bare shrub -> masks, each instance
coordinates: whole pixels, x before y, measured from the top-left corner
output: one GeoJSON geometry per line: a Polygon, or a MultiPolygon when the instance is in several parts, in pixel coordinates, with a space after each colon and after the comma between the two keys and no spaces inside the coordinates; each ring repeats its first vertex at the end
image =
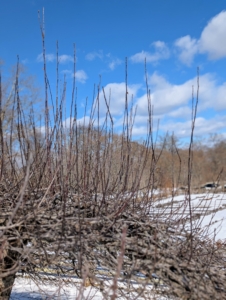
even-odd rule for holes
{"type": "MultiPolygon", "coordinates": [[[[124,122],[121,136],[114,133],[114,125],[108,103],[105,97],[107,111],[104,122],[100,124],[99,113],[99,88],[91,109],[89,124],[81,124],[77,122],[76,104],[73,89],[69,127],[64,121],[65,85],[60,102],[57,96],[54,116],[50,115],[48,98],[50,93],[44,55],[45,97],[45,129],[43,134],[38,128],[31,108],[29,119],[25,118],[18,86],[19,71],[19,62],[17,68],[13,101],[13,120],[10,131],[14,133],[14,140],[3,132],[2,119],[0,119],[1,167],[0,256],[0,298],[8,300],[17,271],[27,274],[35,281],[53,280],[59,278],[61,286],[66,275],[69,280],[76,276],[83,281],[78,299],[82,293],[82,288],[90,284],[102,290],[104,297],[134,299],[140,297],[151,299],[160,295],[174,299],[226,299],[225,246],[208,239],[208,235],[194,224],[194,212],[191,206],[191,195],[193,136],[192,131],[187,172],[188,193],[184,205],[189,206],[189,216],[185,213],[177,217],[173,208],[169,215],[154,205],[157,200],[153,190],[161,179],[158,166],[164,148],[157,148],[152,131],[152,114],[150,94],[147,87],[147,100],[149,109],[148,132],[146,141],[141,145],[132,141],[132,131],[135,113],[128,105],[127,92],[125,98],[124,122]],[[111,283],[100,276],[99,268],[104,269],[111,283]],[[133,286],[134,281],[139,284],[139,288],[133,286]]],[[[180,168],[181,161],[178,150],[173,141],[171,151],[171,175],[176,164],[180,168]]],[[[172,187],[180,179],[172,177],[172,187]]],[[[2,98],[0,98],[0,116],[2,116],[2,98]]],[[[172,203],[175,196],[172,192],[172,203]]],[[[192,120],[194,126],[195,114],[192,120]]],[[[127,79],[125,89],[127,91],[127,79]]]]}

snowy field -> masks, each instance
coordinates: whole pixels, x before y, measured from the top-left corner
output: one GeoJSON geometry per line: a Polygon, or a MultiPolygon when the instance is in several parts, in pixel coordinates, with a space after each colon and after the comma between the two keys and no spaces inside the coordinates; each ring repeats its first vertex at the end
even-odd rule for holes
{"type": "MultiPolygon", "coordinates": [[[[52,299],[57,300],[91,300],[109,299],[112,294],[112,281],[108,281],[109,288],[102,292],[98,288],[92,287],[82,287],[81,282],[76,282],[68,284],[64,283],[60,284],[57,286],[51,283],[41,284],[40,285],[35,283],[29,279],[19,277],[16,280],[11,295],[10,300],[30,300],[34,299],[39,300],[48,300],[52,299]]],[[[159,295],[157,296],[153,289],[151,285],[147,286],[145,289],[144,295],[140,296],[141,292],[143,289],[141,285],[135,283],[131,284],[133,287],[133,293],[129,292],[126,287],[122,282],[118,282],[119,293],[121,293],[124,295],[123,299],[135,299],[139,300],[143,299],[156,300],[164,300],[169,299],[159,295]]],[[[122,297],[117,297],[118,300],[122,297]]]]}
{"type": "MultiPolygon", "coordinates": [[[[217,242],[217,240],[226,241],[226,193],[213,193],[209,192],[207,193],[199,194],[195,194],[191,195],[191,204],[193,224],[193,228],[200,230],[211,238],[214,238],[217,242]]],[[[155,201],[152,205],[150,209],[150,215],[162,220],[171,219],[178,220],[178,225],[181,219],[189,215],[189,202],[185,194],[177,196],[155,201]]]]}
{"type": "MultiPolygon", "coordinates": [[[[191,204],[193,220],[193,228],[201,229],[203,236],[208,236],[215,239],[215,241],[221,240],[226,242],[226,194],[222,193],[214,194],[210,192],[203,194],[193,194],[191,197],[191,204]]],[[[96,300],[103,299],[107,299],[99,289],[91,287],[81,288],[81,282],[75,282],[73,285],[64,283],[58,286],[49,283],[38,285],[28,279],[24,278],[18,277],[15,282],[10,300],[27,300],[31,299],[44,300],[50,299],[65,300],[80,299],[78,300],[92,299],[96,300]]],[[[188,199],[183,195],[171,197],[153,202],[150,211],[150,216],[162,219],[172,218],[180,223],[180,220],[185,216],[189,214],[189,206],[188,199]]],[[[145,299],[165,299],[162,297],[151,296],[151,286],[145,299]]],[[[131,295],[131,299],[144,299],[144,297],[137,297],[138,295],[131,295]]],[[[111,294],[111,290],[109,286],[108,294],[111,294]]],[[[138,291],[139,289],[139,285],[137,285],[138,291]]],[[[130,299],[129,294],[127,299],[130,299]]],[[[118,283],[122,285],[124,283],[118,283]]],[[[189,228],[189,223],[187,225],[189,228]]]]}
{"type": "Polygon", "coordinates": [[[79,283],[73,285],[71,284],[62,283],[62,285],[57,286],[53,284],[49,283],[44,284],[40,285],[35,283],[29,279],[19,277],[16,279],[10,299],[13,300],[32,300],[30,299],[45,300],[55,299],[59,300],[86,299],[91,299],[96,300],[103,299],[102,293],[97,289],[89,287],[81,289],[79,286],[79,283]]]}

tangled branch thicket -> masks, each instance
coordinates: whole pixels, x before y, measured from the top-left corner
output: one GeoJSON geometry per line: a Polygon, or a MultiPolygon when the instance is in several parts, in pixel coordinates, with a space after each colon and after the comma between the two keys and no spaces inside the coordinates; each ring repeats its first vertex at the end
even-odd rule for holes
{"type": "MultiPolygon", "coordinates": [[[[53,125],[51,126],[48,104],[46,98],[45,123],[44,134],[38,129],[32,108],[29,115],[25,116],[19,91],[17,70],[15,82],[10,124],[4,129],[2,85],[0,81],[0,139],[1,143],[0,196],[1,203],[0,214],[0,289],[1,300],[9,298],[17,271],[28,275],[35,280],[53,279],[52,274],[56,274],[61,280],[67,274],[67,279],[76,276],[102,290],[104,297],[113,299],[120,297],[127,299],[135,299],[139,296],[145,299],[153,299],[161,294],[170,299],[226,299],[226,271],[225,248],[223,244],[219,247],[196,227],[185,226],[192,222],[192,215],[183,214],[178,217],[171,215],[164,218],[164,210],[157,211],[153,214],[152,209],[157,197],[154,192],[155,187],[161,185],[162,178],[157,166],[163,152],[163,148],[158,148],[153,138],[151,100],[147,97],[149,110],[148,131],[146,141],[142,144],[132,141],[132,130],[135,114],[132,108],[128,108],[127,92],[125,98],[124,122],[121,134],[116,134],[108,102],[105,97],[106,113],[104,122],[99,124],[99,94],[92,105],[89,124],[82,124],[77,122],[76,104],[72,97],[70,125],[66,124],[63,119],[65,96],[65,90],[53,116],[53,125]],[[107,277],[114,281],[110,289],[107,280],[100,276],[99,268],[107,271],[107,277]],[[119,281],[123,282],[126,288],[121,290],[118,286],[119,281]],[[139,284],[139,290],[131,285],[134,281],[139,284]],[[143,274],[142,280],[137,274],[143,274]]],[[[180,157],[175,147],[177,162],[181,163],[180,157]]],[[[192,201],[188,195],[185,202],[192,201]]],[[[46,85],[46,96],[49,91],[46,85]]]]}

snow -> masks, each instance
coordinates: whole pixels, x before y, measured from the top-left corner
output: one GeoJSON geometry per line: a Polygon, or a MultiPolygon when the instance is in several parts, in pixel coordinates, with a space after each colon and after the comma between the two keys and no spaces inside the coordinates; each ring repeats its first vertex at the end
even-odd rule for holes
{"type": "Polygon", "coordinates": [[[33,299],[42,300],[46,299],[69,300],[73,300],[78,299],[82,295],[81,299],[91,299],[96,300],[103,299],[102,293],[97,289],[93,287],[86,287],[81,289],[81,283],[67,284],[59,281],[59,283],[57,286],[50,282],[43,282],[39,284],[34,282],[28,278],[17,277],[15,281],[11,295],[10,300],[29,300],[33,299]]]}
{"type": "Polygon", "coordinates": [[[210,226],[209,231],[210,236],[216,240],[222,240],[222,241],[226,240],[226,207],[224,210],[218,211],[216,213],[205,216],[201,222],[201,226],[204,227],[202,228],[210,226]]]}
{"type": "MultiPolygon", "coordinates": [[[[220,193],[215,194],[210,192],[211,193],[195,194],[191,194],[191,204],[193,219],[193,228],[208,229],[208,236],[215,239],[215,241],[219,240],[226,241],[226,194],[220,193]]],[[[174,220],[178,220],[189,215],[189,204],[188,197],[184,195],[180,195],[173,197],[167,198],[154,201],[150,209],[150,215],[151,215],[164,220],[165,219],[170,218],[174,220]]]]}
{"type": "MultiPolygon", "coordinates": [[[[30,300],[34,299],[39,300],[48,300],[52,299],[57,300],[91,300],[109,299],[109,296],[112,295],[112,280],[108,280],[108,286],[103,293],[98,289],[94,287],[82,287],[81,282],[68,283],[60,282],[57,286],[53,283],[49,282],[43,282],[39,284],[34,282],[30,279],[21,277],[17,277],[15,281],[11,295],[10,300],[30,300]]],[[[117,285],[119,289],[124,290],[124,294],[127,296],[122,298],[123,297],[118,296],[117,299],[135,299],[139,300],[143,299],[156,300],[163,300],[170,299],[163,296],[157,295],[153,290],[153,286],[149,285],[145,287],[145,291],[143,296],[139,296],[140,292],[144,287],[140,284],[134,283],[130,284],[131,289],[129,292],[127,288],[129,286],[122,282],[118,282],[117,285]]]]}
{"type": "MultiPolygon", "coordinates": [[[[76,282],[67,283],[59,281],[57,286],[50,281],[38,284],[28,278],[17,277],[14,284],[10,299],[13,300],[29,300],[33,299],[42,300],[52,299],[61,300],[66,300],[77,299],[81,300],[90,299],[96,300],[103,299],[107,299],[98,288],[89,286],[87,287],[82,287],[82,282],[77,280],[76,282]]],[[[200,228],[204,231],[207,229],[208,237],[213,238],[216,240],[226,241],[226,194],[222,193],[210,193],[196,194],[191,194],[191,202],[192,212],[195,217],[193,221],[194,228],[200,228]]],[[[176,220],[189,214],[189,204],[187,196],[183,195],[178,195],[180,196],[171,197],[164,199],[156,200],[151,203],[150,212],[150,216],[165,219],[168,217],[176,220]]],[[[155,299],[162,300],[166,298],[160,296],[152,295],[152,287],[148,286],[146,291],[148,295],[146,299],[155,299]]],[[[138,292],[129,293],[127,300],[131,295],[131,299],[144,299],[144,297],[138,297],[138,292]]],[[[111,294],[111,289],[112,281],[108,280],[109,287],[108,291],[108,295],[111,294]]],[[[133,287],[137,286],[138,290],[141,285],[137,284],[133,284],[133,287]]],[[[118,285],[125,286],[124,282],[119,282],[118,285]]],[[[122,299],[121,297],[117,297],[117,299],[122,299]]],[[[189,229],[189,224],[186,225],[189,229]]]]}

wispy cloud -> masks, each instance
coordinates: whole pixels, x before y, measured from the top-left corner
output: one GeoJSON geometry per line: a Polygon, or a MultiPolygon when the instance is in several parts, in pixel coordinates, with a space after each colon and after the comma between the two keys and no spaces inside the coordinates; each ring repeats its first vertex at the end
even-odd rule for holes
{"type": "Polygon", "coordinates": [[[86,60],[93,61],[98,58],[99,59],[101,59],[108,67],[111,71],[115,70],[116,67],[122,64],[122,60],[114,56],[110,53],[104,54],[105,53],[101,50],[98,51],[95,51],[88,53],[85,57],[86,60]]]}
{"type": "Polygon", "coordinates": [[[191,38],[191,36],[187,35],[176,40],[174,44],[177,49],[179,53],[179,57],[180,61],[186,65],[190,66],[192,63],[195,55],[202,53],[207,53],[209,60],[217,60],[226,57],[226,41],[225,37],[226,27],[226,11],[222,11],[222,12],[213,17],[206,26],[203,30],[199,39],[191,38]]]}
{"type": "Polygon", "coordinates": [[[113,59],[108,65],[111,70],[114,70],[116,67],[117,66],[122,64],[122,60],[117,58],[115,59],[113,59]]]}
{"type": "MultiPolygon", "coordinates": [[[[58,56],[59,62],[60,64],[64,64],[69,62],[73,62],[74,61],[73,57],[69,55],[63,54],[64,55],[60,55],[58,56]]],[[[56,55],[51,53],[50,54],[46,54],[45,56],[46,62],[54,62],[56,59],[56,55]]],[[[39,62],[43,62],[43,53],[41,53],[37,56],[36,60],[39,62]]]]}
{"type": "Polygon", "coordinates": [[[70,62],[74,62],[74,58],[73,57],[69,55],[63,54],[64,55],[59,55],[59,63],[63,63],[62,64],[70,62]]]}
{"type": "Polygon", "coordinates": [[[83,70],[78,70],[77,72],[76,70],[75,77],[78,82],[79,82],[84,84],[88,78],[88,77],[85,71],[83,70]]]}
{"type": "Polygon", "coordinates": [[[90,52],[85,56],[86,60],[92,61],[96,59],[96,58],[103,59],[103,51],[101,50],[97,51],[90,52]]]}
{"type": "Polygon", "coordinates": [[[162,41],[156,41],[151,44],[151,46],[155,48],[155,51],[153,52],[142,51],[130,57],[131,61],[135,63],[144,63],[145,60],[145,58],[147,63],[155,63],[161,60],[167,59],[170,57],[170,53],[169,49],[166,44],[162,41]]]}
{"type": "Polygon", "coordinates": [[[22,64],[28,64],[29,62],[29,60],[27,58],[22,60],[22,64]]]}
{"type": "MultiPolygon", "coordinates": [[[[53,62],[56,58],[54,54],[46,54],[45,56],[46,62],[53,62]]],[[[37,56],[36,60],[39,62],[43,62],[43,53],[41,53],[37,56]]]]}
{"type": "Polygon", "coordinates": [[[72,70],[65,69],[61,71],[63,73],[67,75],[72,78],[75,77],[77,81],[83,84],[87,82],[85,81],[89,78],[88,77],[85,71],[84,70],[80,70],[76,71],[75,75],[72,71],[72,70]]]}

